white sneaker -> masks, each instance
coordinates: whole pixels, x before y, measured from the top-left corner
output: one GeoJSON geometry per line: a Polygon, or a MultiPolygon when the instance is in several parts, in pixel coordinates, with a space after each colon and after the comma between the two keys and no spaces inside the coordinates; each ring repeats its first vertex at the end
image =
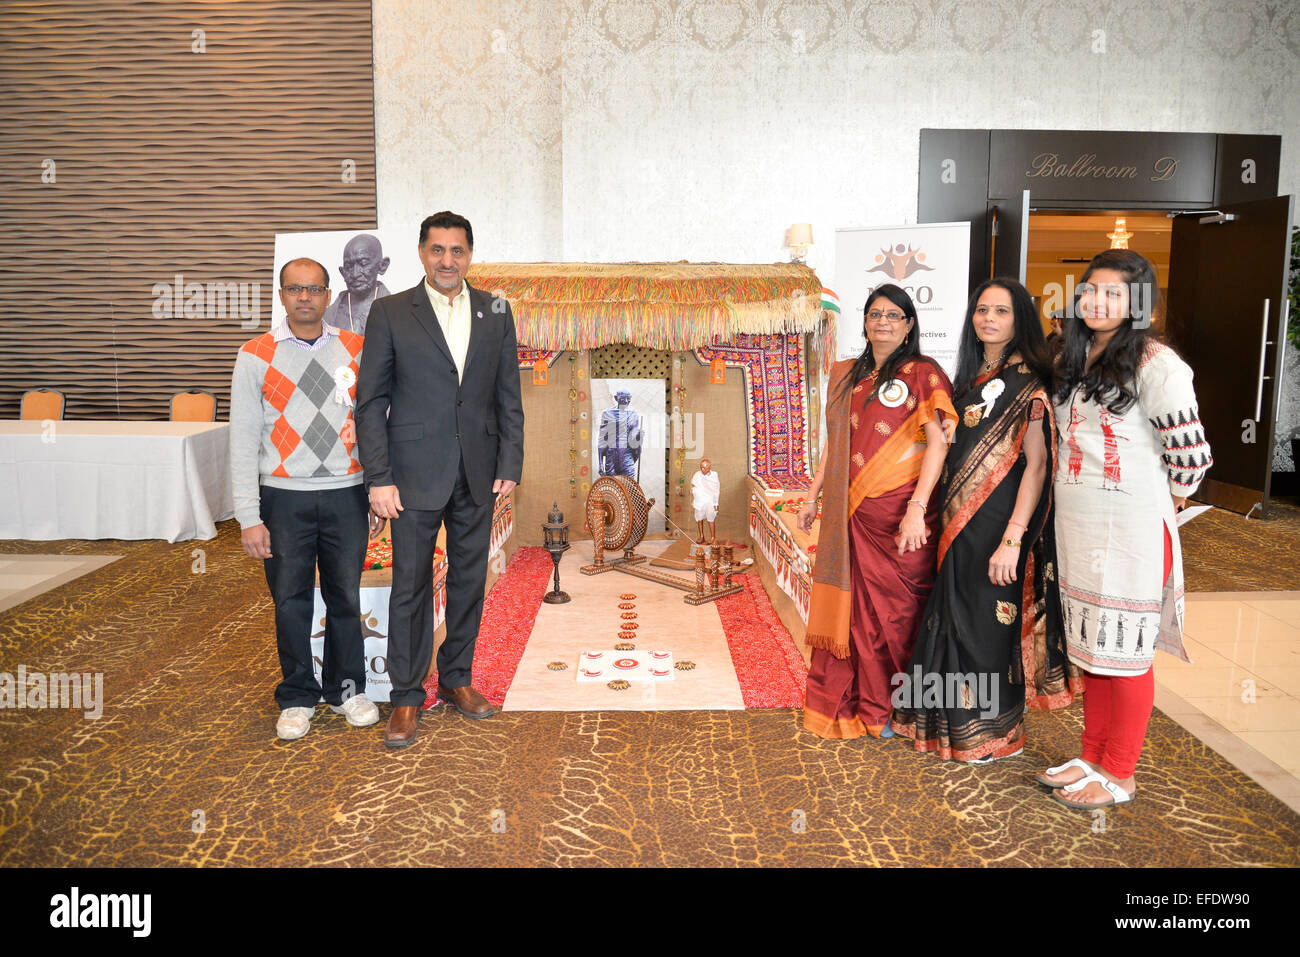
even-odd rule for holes
{"type": "Polygon", "coordinates": [[[348,723],[355,727],[365,727],[375,724],[380,718],[378,707],[363,694],[359,694],[347,699],[342,706],[331,706],[331,710],[337,713],[345,715],[348,723]]]}
{"type": "Polygon", "coordinates": [[[314,713],[314,709],[306,707],[291,707],[282,710],[276,726],[276,731],[279,738],[283,740],[294,740],[302,737],[309,731],[310,721],[314,713]]]}

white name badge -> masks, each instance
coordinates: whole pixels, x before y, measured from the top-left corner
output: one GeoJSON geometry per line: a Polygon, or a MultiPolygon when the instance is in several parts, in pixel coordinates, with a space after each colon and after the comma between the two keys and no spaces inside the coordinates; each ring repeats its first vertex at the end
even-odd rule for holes
{"type": "Polygon", "coordinates": [[[909,395],[909,391],[905,383],[900,380],[894,379],[883,384],[877,394],[879,401],[888,408],[895,408],[902,405],[909,395]]]}

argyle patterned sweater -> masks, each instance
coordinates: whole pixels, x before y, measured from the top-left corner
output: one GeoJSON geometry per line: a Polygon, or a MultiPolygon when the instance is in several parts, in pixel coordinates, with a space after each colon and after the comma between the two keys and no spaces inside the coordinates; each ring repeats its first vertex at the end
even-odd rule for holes
{"type": "Polygon", "coordinates": [[[243,529],[260,524],[260,485],[297,490],[336,489],[363,483],[364,475],[357,457],[353,405],[363,337],[342,330],[317,349],[309,349],[288,340],[277,343],[269,332],[248,341],[238,353],[232,378],[230,416],[230,457],[235,515],[243,529]],[[337,402],[338,384],[347,382],[348,403],[337,402]]]}

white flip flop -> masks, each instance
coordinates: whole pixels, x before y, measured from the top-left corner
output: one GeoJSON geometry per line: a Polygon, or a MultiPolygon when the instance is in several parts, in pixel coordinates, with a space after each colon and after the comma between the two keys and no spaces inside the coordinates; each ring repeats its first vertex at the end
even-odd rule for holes
{"type": "MultiPolygon", "coordinates": [[[[1091,767],[1080,759],[1075,758],[1058,767],[1050,767],[1044,774],[1036,775],[1035,780],[1044,785],[1055,790],[1067,786],[1067,784],[1045,780],[1045,775],[1056,776],[1073,767],[1078,767],[1085,772],[1085,778],[1079,780],[1086,780],[1086,775],[1095,773],[1091,767]]],[[[1072,784],[1076,782],[1068,782],[1072,784]]]]}
{"type": "Polygon", "coordinates": [[[1058,791],[1053,791],[1053,797],[1060,803],[1073,809],[1088,810],[1101,807],[1108,807],[1129,802],[1135,796],[1129,794],[1122,788],[1098,772],[1093,772],[1076,783],[1064,786],[1058,791]],[[1112,801],[1102,804],[1074,802],[1062,796],[1063,794],[1076,793],[1083,790],[1088,784],[1094,782],[1099,783],[1111,795],[1112,801]]]}

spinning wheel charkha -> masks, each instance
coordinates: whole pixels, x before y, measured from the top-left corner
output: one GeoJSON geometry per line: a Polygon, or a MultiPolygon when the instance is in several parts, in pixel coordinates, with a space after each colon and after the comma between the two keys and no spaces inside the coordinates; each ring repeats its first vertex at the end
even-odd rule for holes
{"type": "Polygon", "coordinates": [[[590,489],[586,505],[587,527],[593,537],[595,566],[603,564],[605,550],[623,550],[625,560],[635,560],[634,551],[646,533],[650,508],[654,503],[654,499],[647,500],[639,484],[627,476],[608,476],[597,479],[590,489]]]}
{"type": "Polygon", "coordinates": [[[635,481],[625,476],[606,476],[593,483],[586,504],[586,527],[592,534],[594,558],[592,564],[580,567],[584,575],[595,575],[610,571],[617,571],[690,592],[683,600],[686,604],[696,605],[742,591],[743,586],[730,580],[734,569],[729,546],[719,553],[715,547],[711,565],[706,570],[702,551],[696,558],[697,577],[694,581],[643,566],[647,556],[635,554],[634,550],[646,534],[649,512],[655,500],[645,498],[643,490],[635,481]],[[623,555],[607,561],[604,556],[605,549],[623,549],[623,555]]]}

